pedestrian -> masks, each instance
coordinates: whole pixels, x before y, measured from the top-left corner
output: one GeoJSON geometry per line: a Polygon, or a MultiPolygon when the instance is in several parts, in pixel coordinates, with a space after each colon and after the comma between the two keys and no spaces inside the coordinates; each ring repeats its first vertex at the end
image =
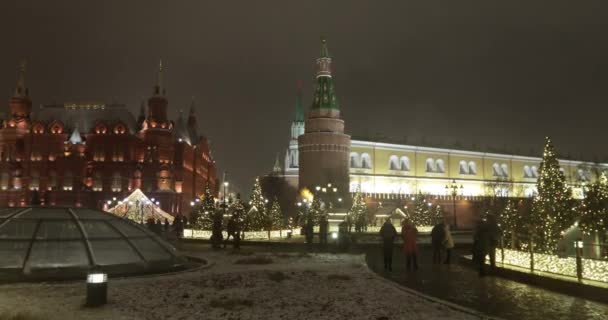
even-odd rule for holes
{"type": "Polygon", "coordinates": [[[384,270],[392,271],[392,259],[394,240],[397,235],[397,232],[390,220],[388,217],[383,225],[380,230],[380,235],[383,242],[384,267],[384,270]]]}
{"type": "Polygon", "coordinates": [[[227,229],[226,227],[227,232],[227,236],[225,240],[224,239],[224,243],[223,247],[226,248],[228,242],[230,237],[232,236],[234,242],[235,237],[236,223],[234,219],[232,218],[230,218],[227,224],[227,229]]]}
{"type": "Polygon", "coordinates": [[[181,214],[178,214],[175,218],[173,224],[173,230],[176,235],[177,239],[181,239],[183,235],[183,222],[181,214]]]}
{"type": "Polygon", "coordinates": [[[444,230],[445,238],[443,242],[443,247],[445,251],[446,255],[446,257],[444,261],[444,264],[450,264],[451,262],[451,254],[452,250],[454,247],[454,242],[450,229],[450,225],[446,223],[444,226],[444,230]]]}
{"type": "Polygon", "coordinates": [[[170,224],[168,219],[166,218],[165,217],[164,224],[164,228],[165,238],[168,235],[170,224]]]}
{"type": "Polygon", "coordinates": [[[401,234],[403,242],[403,250],[406,257],[406,270],[418,270],[417,257],[417,244],[416,242],[418,230],[408,219],[405,219],[402,225],[402,230],[401,234]]]}
{"type": "Polygon", "coordinates": [[[305,226],[304,226],[306,242],[309,248],[310,247],[311,247],[313,243],[314,237],[314,225],[312,219],[309,218],[307,221],[305,226]]]}
{"type": "Polygon", "coordinates": [[[486,223],[483,219],[477,225],[473,237],[473,261],[476,266],[477,264],[478,272],[480,277],[485,275],[484,265],[485,263],[485,258],[487,254],[488,240],[487,238],[486,223]]]}
{"type": "Polygon", "coordinates": [[[349,235],[350,233],[348,229],[349,227],[347,221],[343,221],[339,224],[338,229],[338,242],[339,250],[342,251],[347,251],[349,246],[349,235]]]}
{"type": "Polygon", "coordinates": [[[212,234],[210,239],[212,243],[212,247],[216,249],[220,248],[223,239],[222,228],[223,212],[221,211],[217,211],[212,213],[213,214],[212,219],[212,234]]]}
{"type": "Polygon", "coordinates": [[[320,219],[319,226],[319,243],[323,246],[327,245],[328,225],[328,221],[326,216],[322,215],[320,219]]]}
{"type": "Polygon", "coordinates": [[[445,240],[445,229],[444,224],[445,223],[441,222],[434,226],[431,232],[431,240],[433,255],[433,264],[441,264],[441,253],[443,245],[443,241],[445,240]]]}

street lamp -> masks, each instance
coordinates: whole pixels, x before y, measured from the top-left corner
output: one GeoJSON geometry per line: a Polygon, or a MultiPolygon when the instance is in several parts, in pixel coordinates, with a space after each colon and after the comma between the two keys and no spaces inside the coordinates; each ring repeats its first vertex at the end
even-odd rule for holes
{"type": "Polygon", "coordinates": [[[446,192],[449,192],[451,189],[451,194],[453,201],[453,226],[455,230],[457,227],[456,206],[456,197],[458,193],[459,188],[461,193],[462,193],[463,187],[463,185],[458,186],[454,178],[451,183],[451,184],[445,186],[446,192]]]}
{"type": "Polygon", "coordinates": [[[107,300],[107,274],[103,272],[91,271],[93,272],[88,273],[86,283],[87,287],[86,302],[86,306],[90,307],[94,307],[99,306],[106,304],[107,300]]]}

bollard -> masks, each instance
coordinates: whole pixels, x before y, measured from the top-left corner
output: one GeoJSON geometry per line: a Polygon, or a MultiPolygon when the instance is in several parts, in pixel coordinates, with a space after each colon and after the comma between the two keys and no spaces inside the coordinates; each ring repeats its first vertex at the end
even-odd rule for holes
{"type": "Polygon", "coordinates": [[[107,274],[102,272],[93,272],[88,274],[87,279],[87,284],[86,307],[95,307],[103,305],[107,303],[107,274]]]}
{"type": "Polygon", "coordinates": [[[582,281],[583,275],[582,256],[583,242],[580,238],[575,241],[574,240],[574,245],[576,252],[576,265],[577,277],[580,284],[582,281]]]}

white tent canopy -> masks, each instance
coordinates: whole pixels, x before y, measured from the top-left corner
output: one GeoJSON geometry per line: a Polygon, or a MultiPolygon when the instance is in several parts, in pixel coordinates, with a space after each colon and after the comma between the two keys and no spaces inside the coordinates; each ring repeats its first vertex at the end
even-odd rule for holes
{"type": "Polygon", "coordinates": [[[107,211],[116,215],[133,220],[137,222],[145,222],[149,219],[154,219],[163,222],[167,219],[171,224],[175,218],[173,216],[165,212],[145,195],[140,189],[136,189],[136,190],[113,207],[108,209],[107,211]]]}

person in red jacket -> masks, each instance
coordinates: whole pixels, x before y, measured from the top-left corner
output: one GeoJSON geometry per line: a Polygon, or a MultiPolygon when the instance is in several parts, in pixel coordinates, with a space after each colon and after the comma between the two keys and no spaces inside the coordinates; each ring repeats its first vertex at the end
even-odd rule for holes
{"type": "Polygon", "coordinates": [[[407,270],[418,270],[417,257],[417,245],[416,240],[418,231],[414,225],[407,219],[402,223],[402,229],[401,234],[403,241],[403,250],[406,257],[406,266],[407,270]]]}

